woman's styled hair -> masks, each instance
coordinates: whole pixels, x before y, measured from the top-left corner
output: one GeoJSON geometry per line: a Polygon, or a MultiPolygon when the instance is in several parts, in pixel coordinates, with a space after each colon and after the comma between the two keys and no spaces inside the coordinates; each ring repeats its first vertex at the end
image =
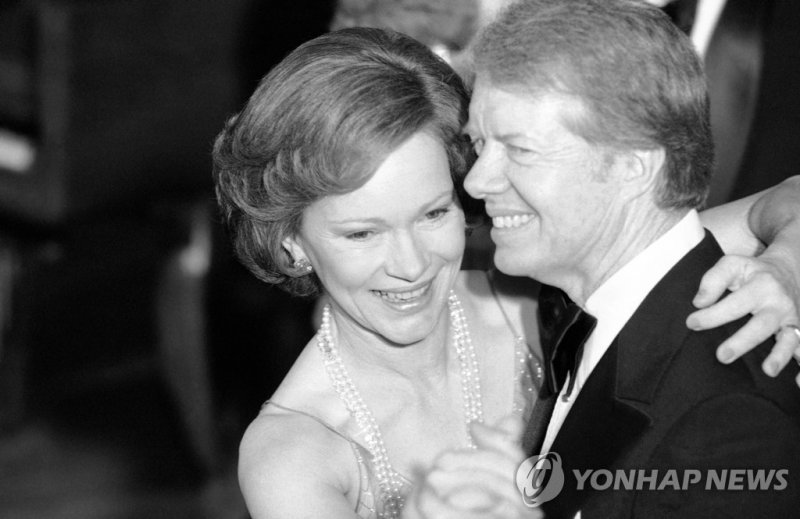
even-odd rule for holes
{"type": "Polygon", "coordinates": [[[665,148],[667,164],[656,193],[658,205],[665,208],[699,207],[705,202],[713,163],[713,142],[711,136],[707,90],[703,68],[691,42],[661,10],[641,0],[524,0],[508,6],[483,32],[474,48],[473,63],[476,73],[485,74],[496,87],[532,93],[555,92],[577,96],[585,108],[583,116],[561,123],[589,143],[619,150],[665,148]]]}
{"type": "Polygon", "coordinates": [[[216,140],[213,153],[216,196],[239,259],[259,279],[277,285],[295,295],[313,295],[321,289],[317,277],[293,266],[293,261],[281,242],[299,232],[303,211],[313,202],[326,196],[351,192],[366,183],[386,157],[417,132],[424,131],[437,138],[446,149],[454,182],[460,190],[471,156],[470,147],[460,131],[467,118],[468,94],[461,80],[453,70],[424,45],[399,33],[380,29],[354,28],[327,33],[298,47],[264,77],[242,111],[230,119],[216,140]]]}

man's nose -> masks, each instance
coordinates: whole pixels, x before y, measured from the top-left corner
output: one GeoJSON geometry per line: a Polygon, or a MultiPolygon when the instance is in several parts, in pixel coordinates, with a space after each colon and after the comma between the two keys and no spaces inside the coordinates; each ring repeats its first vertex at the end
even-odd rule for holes
{"type": "Polygon", "coordinates": [[[508,182],[503,172],[500,161],[485,149],[483,153],[478,158],[464,180],[464,188],[471,197],[478,199],[483,199],[488,195],[500,193],[508,188],[508,182]]]}

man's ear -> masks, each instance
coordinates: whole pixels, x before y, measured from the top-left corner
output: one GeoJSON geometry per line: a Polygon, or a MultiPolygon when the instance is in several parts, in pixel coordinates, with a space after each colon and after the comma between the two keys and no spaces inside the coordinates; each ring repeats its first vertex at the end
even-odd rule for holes
{"type": "Polygon", "coordinates": [[[665,150],[661,147],[642,150],[633,150],[631,153],[634,158],[635,165],[634,169],[640,181],[650,184],[655,183],[663,172],[666,162],[666,155],[665,150]]]}
{"type": "Polygon", "coordinates": [[[299,260],[308,260],[308,257],[299,241],[295,236],[283,238],[282,244],[283,248],[287,251],[293,263],[299,260]]]}
{"type": "Polygon", "coordinates": [[[633,196],[653,192],[663,172],[666,162],[666,153],[662,147],[650,149],[640,149],[624,152],[617,156],[615,165],[619,170],[617,174],[621,186],[633,196]]]}

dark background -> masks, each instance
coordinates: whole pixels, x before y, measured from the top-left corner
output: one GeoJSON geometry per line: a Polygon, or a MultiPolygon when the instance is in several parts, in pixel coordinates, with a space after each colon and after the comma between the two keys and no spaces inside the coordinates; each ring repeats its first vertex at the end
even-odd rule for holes
{"type": "Polygon", "coordinates": [[[217,218],[213,198],[210,155],[212,141],[228,116],[238,111],[262,75],[296,45],[325,31],[333,14],[333,1],[95,0],[0,1],[0,125],[36,149],[34,165],[22,173],[0,168],[0,518],[247,517],[235,480],[236,449],[242,433],[313,332],[309,313],[313,302],[292,298],[255,280],[233,258],[217,218]]]}

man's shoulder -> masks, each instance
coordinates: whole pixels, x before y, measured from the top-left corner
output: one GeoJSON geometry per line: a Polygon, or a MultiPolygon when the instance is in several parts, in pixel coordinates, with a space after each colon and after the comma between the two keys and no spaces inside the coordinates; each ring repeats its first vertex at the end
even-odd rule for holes
{"type": "Polygon", "coordinates": [[[716,359],[716,349],[747,323],[746,317],[710,330],[694,331],[687,328],[686,319],[696,309],[692,303],[703,275],[723,254],[712,234],[707,233],[705,239],[679,261],[648,294],[617,337],[619,359],[617,369],[623,396],[634,396],[641,391],[649,395],[658,395],[669,382],[675,385],[675,390],[685,393],[681,400],[686,405],[693,401],[705,398],[717,391],[741,391],[757,388],[761,379],[766,377],[759,366],[775,343],[771,337],[734,364],[724,365],[716,359]]]}
{"type": "Polygon", "coordinates": [[[771,337],[731,364],[723,364],[716,358],[716,349],[723,342],[745,325],[746,318],[711,330],[689,333],[685,341],[678,350],[667,372],[665,379],[665,393],[673,398],[679,396],[687,405],[725,394],[753,395],[773,401],[788,413],[800,417],[800,393],[794,380],[799,368],[791,364],[776,377],[767,376],[761,367],[776,342],[771,337]]]}
{"type": "Polygon", "coordinates": [[[707,233],[705,239],[681,260],[648,295],[618,337],[617,389],[621,396],[631,398],[641,397],[652,415],[665,426],[702,403],[721,395],[736,394],[741,398],[766,399],[777,404],[777,409],[795,418],[800,417],[800,394],[793,380],[798,371],[797,366],[790,366],[777,377],[771,378],[763,373],[762,364],[774,345],[774,338],[769,338],[738,360],[730,364],[723,364],[716,357],[717,348],[746,324],[749,316],[710,330],[692,331],[686,325],[686,317],[695,310],[692,301],[703,274],[723,255],[711,233],[707,233]]]}

